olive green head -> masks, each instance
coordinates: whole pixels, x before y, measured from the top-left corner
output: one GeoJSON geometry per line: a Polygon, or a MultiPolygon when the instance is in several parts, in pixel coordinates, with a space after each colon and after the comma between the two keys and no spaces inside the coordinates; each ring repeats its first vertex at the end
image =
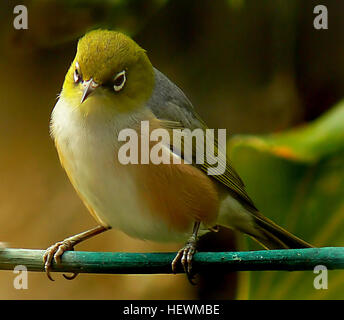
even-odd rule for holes
{"type": "Polygon", "coordinates": [[[86,105],[89,110],[91,107],[91,101],[101,105],[100,107],[113,108],[117,111],[122,112],[128,111],[142,106],[150,97],[152,93],[154,84],[154,73],[153,68],[145,52],[137,43],[127,36],[119,32],[104,30],[95,30],[86,34],[78,43],[76,56],[66,76],[61,96],[68,100],[73,106],[78,105],[82,108],[86,105]]]}

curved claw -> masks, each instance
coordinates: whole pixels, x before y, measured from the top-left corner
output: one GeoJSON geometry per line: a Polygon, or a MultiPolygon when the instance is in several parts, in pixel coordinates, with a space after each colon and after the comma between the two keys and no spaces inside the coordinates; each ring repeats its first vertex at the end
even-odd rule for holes
{"type": "Polygon", "coordinates": [[[69,276],[65,274],[63,274],[63,277],[68,280],[72,280],[76,278],[76,277],[79,273],[74,272],[71,276],[69,276]]]}
{"type": "MultiPolygon", "coordinates": [[[[68,280],[72,280],[76,278],[79,273],[75,272],[73,274],[69,276],[70,275],[62,274],[64,278],[68,280]]],[[[74,247],[73,246],[70,250],[70,251],[74,251],[74,247]]]]}

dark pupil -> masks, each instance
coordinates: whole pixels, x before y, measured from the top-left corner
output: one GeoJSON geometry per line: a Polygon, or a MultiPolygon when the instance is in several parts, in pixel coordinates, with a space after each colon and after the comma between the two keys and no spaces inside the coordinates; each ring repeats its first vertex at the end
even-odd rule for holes
{"type": "Polygon", "coordinates": [[[115,79],[114,84],[116,86],[120,86],[122,83],[124,79],[124,77],[125,76],[121,75],[119,77],[115,79]]]}
{"type": "Polygon", "coordinates": [[[77,69],[75,69],[75,77],[78,82],[80,79],[80,75],[77,69]]]}

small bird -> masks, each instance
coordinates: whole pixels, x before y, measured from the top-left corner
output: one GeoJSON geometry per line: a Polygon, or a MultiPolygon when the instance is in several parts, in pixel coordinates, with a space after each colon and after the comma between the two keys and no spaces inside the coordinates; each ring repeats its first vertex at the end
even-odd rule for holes
{"type": "MultiPolygon", "coordinates": [[[[288,232],[261,214],[245,191],[244,183],[232,167],[228,157],[218,152],[225,164],[223,173],[208,175],[206,170],[211,166],[207,160],[202,164],[195,163],[197,148],[193,149],[192,160],[176,164],[155,163],[122,164],[117,156],[123,142],[118,139],[121,129],[134,129],[140,139],[143,135],[139,125],[144,121],[148,121],[151,129],[155,128],[164,129],[170,132],[175,129],[206,130],[207,126],[196,113],[192,104],[181,90],[162,73],[152,66],[145,50],[129,37],[119,32],[106,30],[93,30],[79,40],[76,55],[66,75],[62,90],[51,116],[51,133],[57,149],[60,161],[77,193],[99,225],[92,229],[68,238],[49,247],[44,254],[45,269],[49,279],[53,280],[50,274],[53,259],[58,264],[63,253],[82,241],[112,228],[118,229],[135,238],[157,241],[184,241],[185,245],[177,254],[170,267],[175,273],[180,262],[191,281],[192,275],[192,261],[199,235],[216,230],[218,226],[228,227],[246,233],[267,249],[312,247],[311,245],[288,232]]],[[[183,158],[183,149],[175,153],[173,141],[163,150],[173,158],[183,158]]],[[[220,150],[215,139],[214,150],[220,150]]],[[[71,279],[77,275],[73,275],[64,277],[71,279]]],[[[154,144],[150,143],[148,148],[153,148],[154,144]]]]}

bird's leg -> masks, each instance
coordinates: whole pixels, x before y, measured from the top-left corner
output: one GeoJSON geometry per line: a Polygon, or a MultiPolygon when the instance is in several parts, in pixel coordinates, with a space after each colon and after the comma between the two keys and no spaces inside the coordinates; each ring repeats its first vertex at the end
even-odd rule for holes
{"type": "MultiPolygon", "coordinates": [[[[109,227],[99,226],[91,229],[60,241],[49,247],[45,252],[43,257],[43,261],[45,265],[45,271],[47,275],[50,280],[54,281],[50,274],[53,258],[56,263],[60,263],[62,254],[66,251],[74,250],[74,246],[83,241],[94,236],[103,232],[109,229],[109,227]]],[[[72,276],[68,276],[64,274],[62,275],[67,279],[72,280],[78,275],[75,272],[72,276]]]]}
{"type": "Polygon", "coordinates": [[[179,260],[180,260],[186,274],[187,274],[189,280],[193,285],[191,272],[192,270],[192,263],[193,255],[195,254],[196,250],[196,245],[198,237],[197,236],[200,225],[200,221],[196,221],[194,225],[192,234],[191,236],[183,248],[179,250],[176,256],[173,260],[171,265],[172,269],[173,272],[176,273],[177,264],[179,260]]]}

